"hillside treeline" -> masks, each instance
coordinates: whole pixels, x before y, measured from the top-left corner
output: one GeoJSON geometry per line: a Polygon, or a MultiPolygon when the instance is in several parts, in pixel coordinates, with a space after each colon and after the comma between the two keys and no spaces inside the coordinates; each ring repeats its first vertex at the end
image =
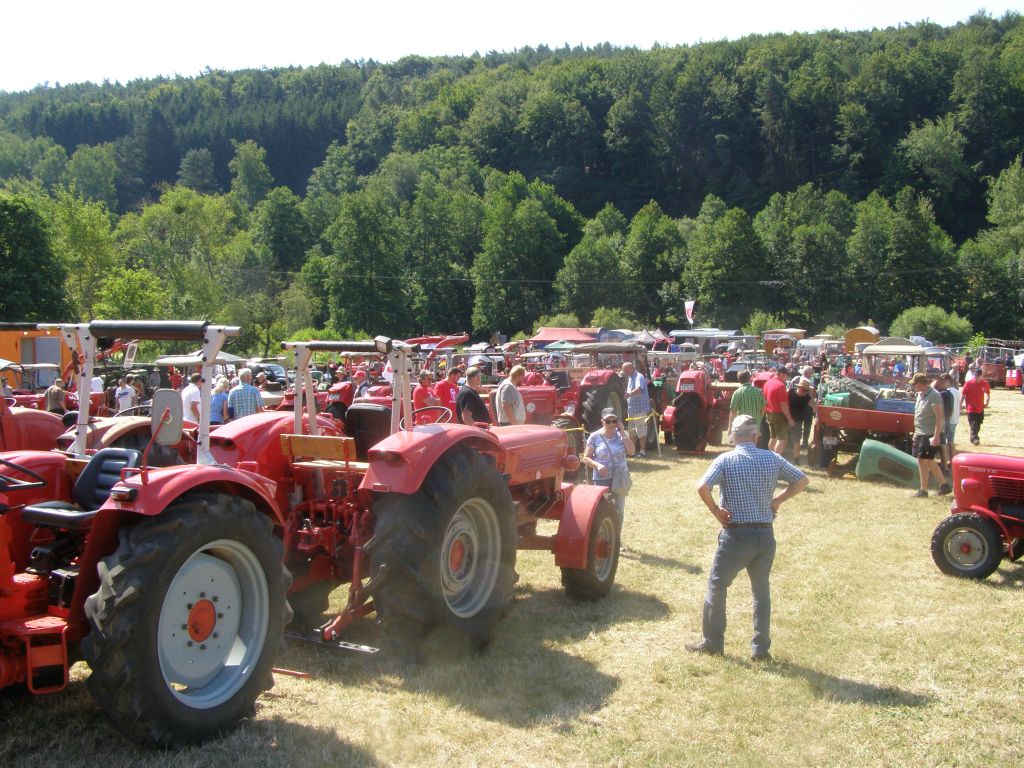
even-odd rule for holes
{"type": "Polygon", "coordinates": [[[601,309],[644,323],[679,323],[684,298],[696,298],[699,322],[737,326],[758,309],[810,328],[869,320],[885,325],[906,307],[933,303],[961,312],[989,334],[1022,335],[1021,284],[1024,123],[1024,26],[1016,13],[997,19],[980,14],[952,28],[927,24],[867,32],[777,35],[646,51],[616,48],[537,50],[454,58],[408,57],[391,65],[362,62],[312,68],[205,73],[198,77],[45,87],[0,97],[0,178],[8,193],[0,219],[21,227],[0,242],[7,283],[49,257],[62,305],[0,297],[4,317],[118,314],[202,316],[248,323],[265,338],[328,326],[335,332],[516,331],[530,328],[540,315],[569,311],[586,324],[601,309]],[[37,225],[49,256],[10,245],[37,225]]]}

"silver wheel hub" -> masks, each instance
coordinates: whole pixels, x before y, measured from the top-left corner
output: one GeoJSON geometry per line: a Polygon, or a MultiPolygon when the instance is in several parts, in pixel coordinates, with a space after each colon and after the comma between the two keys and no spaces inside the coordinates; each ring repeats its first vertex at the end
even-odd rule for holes
{"type": "Polygon", "coordinates": [[[951,562],[962,568],[968,569],[975,567],[988,556],[988,545],[984,537],[973,528],[962,527],[954,529],[946,538],[945,543],[946,553],[951,562]]]}
{"type": "Polygon", "coordinates": [[[501,555],[501,533],[497,514],[490,502],[478,497],[465,501],[450,520],[442,542],[440,569],[442,595],[450,611],[459,618],[471,618],[487,606],[498,579],[501,555]]]}
{"type": "Polygon", "coordinates": [[[165,595],[157,630],[158,659],[165,682],[176,698],[191,707],[203,709],[218,706],[235,694],[251,676],[266,640],[270,617],[269,590],[260,562],[249,548],[237,541],[222,539],[207,544],[191,555],[176,573],[165,595]]]}

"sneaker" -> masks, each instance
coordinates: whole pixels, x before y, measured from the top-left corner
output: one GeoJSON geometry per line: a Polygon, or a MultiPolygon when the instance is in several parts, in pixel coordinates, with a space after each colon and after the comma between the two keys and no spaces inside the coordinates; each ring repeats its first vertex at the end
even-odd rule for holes
{"type": "Polygon", "coordinates": [[[773,663],[774,659],[769,651],[763,651],[759,652],[753,652],[750,657],[751,661],[757,663],[773,663]]]}
{"type": "Polygon", "coordinates": [[[950,494],[952,491],[951,487],[949,483],[944,483],[940,485],[937,491],[937,495],[941,496],[950,494]]]}
{"type": "Polygon", "coordinates": [[[688,643],[684,645],[687,651],[697,654],[712,656],[720,656],[724,655],[724,651],[711,645],[706,640],[699,643],[688,643]]]}
{"type": "Polygon", "coordinates": [[[928,490],[918,490],[910,494],[910,498],[928,498],[928,490]]]}
{"type": "Polygon", "coordinates": [[[646,453],[642,451],[637,454],[638,458],[644,458],[646,457],[646,453]]]}

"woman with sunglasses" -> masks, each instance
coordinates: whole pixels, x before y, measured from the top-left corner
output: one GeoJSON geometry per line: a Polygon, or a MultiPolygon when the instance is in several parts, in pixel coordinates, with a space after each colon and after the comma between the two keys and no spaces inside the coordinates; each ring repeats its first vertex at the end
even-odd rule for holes
{"type": "Polygon", "coordinates": [[[614,502],[619,515],[620,527],[624,519],[625,496],[628,492],[630,483],[627,457],[634,454],[634,444],[613,408],[606,408],[602,413],[602,428],[591,434],[588,438],[582,462],[593,470],[593,483],[611,488],[614,502]]]}

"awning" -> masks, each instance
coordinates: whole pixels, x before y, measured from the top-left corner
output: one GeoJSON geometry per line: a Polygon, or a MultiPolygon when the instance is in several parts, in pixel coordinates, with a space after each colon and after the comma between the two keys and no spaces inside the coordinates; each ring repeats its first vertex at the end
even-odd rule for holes
{"type": "Polygon", "coordinates": [[[582,343],[593,342],[596,340],[594,336],[589,335],[576,328],[541,327],[536,335],[527,341],[537,344],[546,344],[558,341],[566,341],[576,343],[582,343]]]}

